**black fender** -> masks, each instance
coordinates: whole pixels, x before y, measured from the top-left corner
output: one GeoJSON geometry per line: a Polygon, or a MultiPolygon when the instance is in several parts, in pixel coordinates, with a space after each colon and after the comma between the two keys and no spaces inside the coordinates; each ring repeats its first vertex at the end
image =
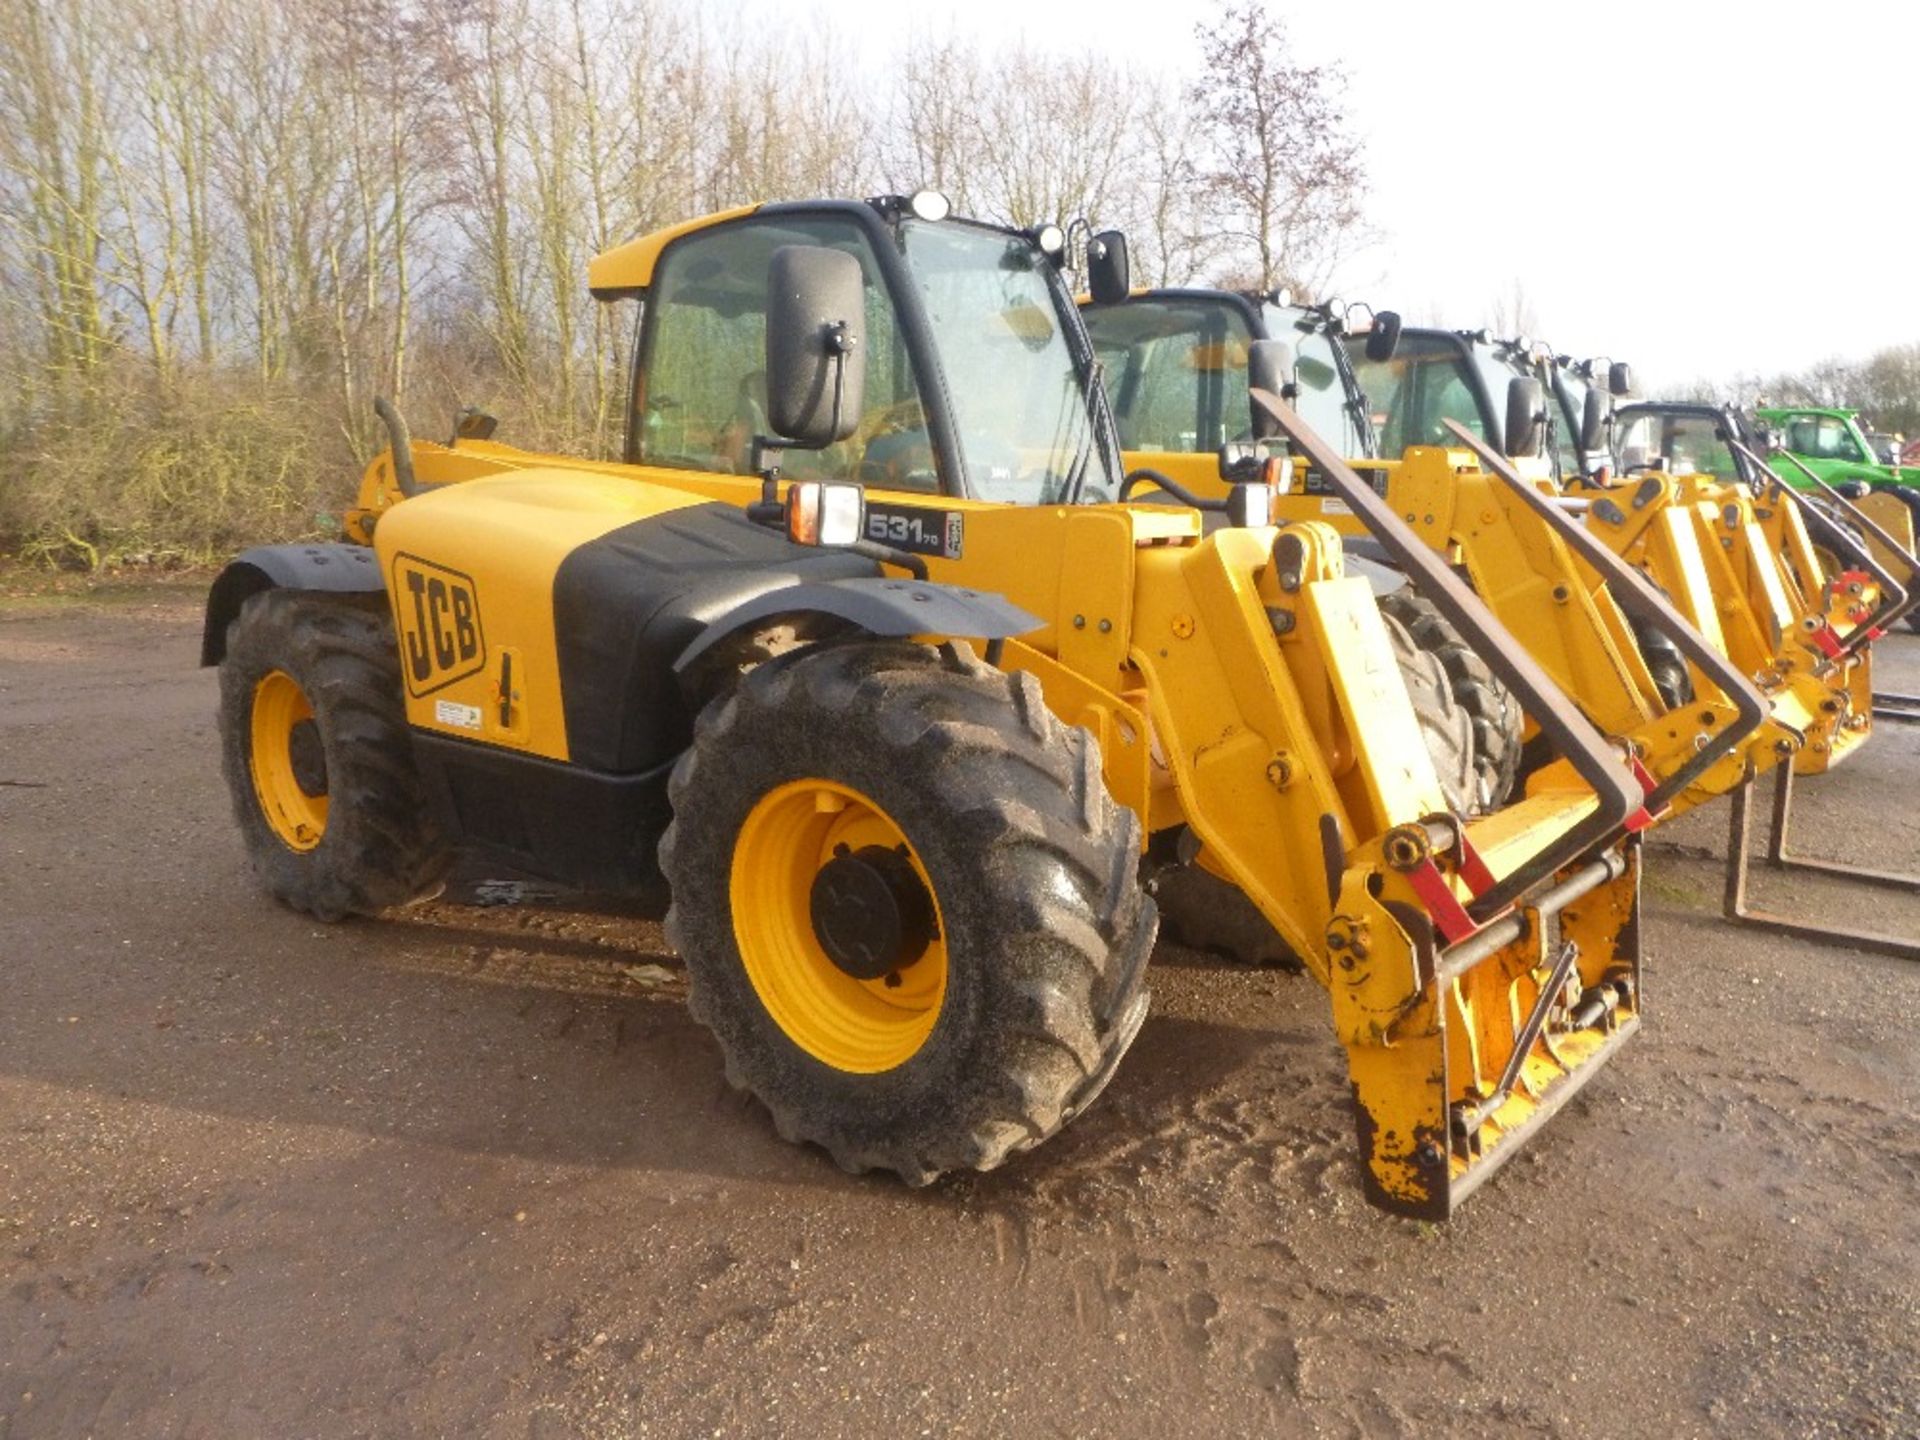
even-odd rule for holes
{"type": "Polygon", "coordinates": [[[878,576],[795,583],[766,591],[715,620],[680,654],[673,669],[682,675],[710,649],[755,624],[776,617],[810,615],[830,617],[869,634],[884,637],[931,635],[990,640],[1014,637],[1040,628],[1043,622],[1001,595],[936,582],[878,576]]]}
{"type": "Polygon", "coordinates": [[[227,629],[250,596],[274,588],[346,594],[384,593],[384,585],[374,551],[369,547],[344,543],[269,545],[249,549],[230,562],[216,578],[209,593],[204,623],[201,666],[218,665],[225,655],[227,629]]]}

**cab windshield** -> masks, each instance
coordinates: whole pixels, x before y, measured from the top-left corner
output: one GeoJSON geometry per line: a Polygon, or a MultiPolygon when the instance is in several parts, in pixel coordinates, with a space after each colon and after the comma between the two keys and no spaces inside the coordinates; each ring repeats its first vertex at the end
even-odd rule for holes
{"type": "MultiPolygon", "coordinates": [[[[1485,393],[1494,408],[1496,416],[1503,415],[1512,380],[1519,377],[1542,378],[1540,371],[1526,353],[1505,345],[1498,346],[1477,340],[1467,343],[1474,366],[1478,370],[1485,393]]],[[[1550,391],[1546,399],[1552,399],[1550,391]]]]}
{"type": "Polygon", "coordinates": [[[1724,425],[1718,417],[1699,413],[1665,414],[1657,412],[1626,413],[1615,437],[1616,460],[1626,474],[1659,467],[1674,475],[1705,474],[1729,481],[1741,478],[1741,469],[1725,439],[1724,425]]]}
{"type": "Polygon", "coordinates": [[[1329,334],[1322,316],[1293,308],[1268,304],[1263,307],[1268,335],[1289,342],[1295,350],[1296,411],[1313,432],[1335,446],[1341,456],[1351,458],[1374,458],[1366,454],[1366,443],[1356,425],[1348,391],[1335,355],[1336,342],[1329,334]]]}
{"type": "Polygon", "coordinates": [[[904,221],[900,227],[902,248],[941,355],[941,369],[972,493],[980,499],[1027,504],[1060,502],[1077,493],[1082,501],[1110,500],[1118,491],[1115,458],[1089,395],[1088,377],[1069,339],[1071,302],[1050,261],[1025,238],[968,223],[904,221]]]}
{"type": "Polygon", "coordinates": [[[1246,394],[1251,327],[1244,308],[1234,302],[1207,296],[1134,298],[1117,304],[1087,306],[1081,311],[1114,404],[1123,449],[1133,452],[1187,454],[1214,453],[1226,441],[1247,437],[1250,423],[1246,394]]]}
{"type": "Polygon", "coordinates": [[[1346,342],[1360,385],[1370,404],[1383,456],[1396,456],[1412,445],[1448,445],[1456,442],[1443,422],[1454,418],[1479,438],[1489,438],[1489,429],[1460,339],[1441,331],[1404,331],[1392,359],[1382,362],[1367,359],[1363,336],[1346,342]]]}

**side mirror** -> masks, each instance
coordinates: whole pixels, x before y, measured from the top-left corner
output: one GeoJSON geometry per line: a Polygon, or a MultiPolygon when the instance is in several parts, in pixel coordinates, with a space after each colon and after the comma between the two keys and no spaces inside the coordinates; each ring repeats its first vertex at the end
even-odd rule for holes
{"type": "Polygon", "coordinates": [[[450,446],[460,440],[485,441],[495,433],[497,426],[497,417],[474,406],[466,406],[456,413],[450,446]]]}
{"type": "Polygon", "coordinates": [[[1131,289],[1130,267],[1127,243],[1124,233],[1114,230],[1094,235],[1088,243],[1087,256],[1089,288],[1092,299],[1098,304],[1113,304],[1127,299],[1131,289]]]}
{"type": "MultiPolygon", "coordinates": [[[[1288,342],[1272,339],[1254,340],[1249,347],[1248,366],[1249,390],[1260,389],[1282,398],[1291,398],[1294,391],[1294,352],[1288,342]]],[[[1251,433],[1256,442],[1278,438],[1281,432],[1262,404],[1250,403],[1251,433]]]]}
{"type": "Polygon", "coordinates": [[[854,256],[832,248],[794,245],[775,249],[770,261],[766,339],[766,385],[769,423],[774,435],[799,448],[820,449],[851,436],[863,415],[865,298],[861,266],[854,256]]]}
{"type": "Polygon", "coordinates": [[[1402,329],[1402,318],[1396,311],[1378,312],[1365,339],[1364,352],[1367,359],[1375,363],[1384,363],[1392,359],[1396,352],[1402,329]]]}
{"type": "Polygon", "coordinates": [[[1632,376],[1631,367],[1625,362],[1611,362],[1608,374],[1608,390],[1612,395],[1623,397],[1632,393],[1632,376]]]}
{"type": "Polygon", "coordinates": [[[1544,416],[1544,391],[1540,381],[1533,377],[1513,377],[1508,387],[1503,448],[1511,459],[1529,458],[1539,454],[1541,446],[1541,421],[1544,416]]]}
{"type": "Polygon", "coordinates": [[[1607,423],[1610,417],[1610,407],[1606,398],[1597,387],[1589,387],[1586,392],[1583,407],[1580,436],[1580,448],[1583,454],[1590,454],[1603,448],[1607,423]]]}

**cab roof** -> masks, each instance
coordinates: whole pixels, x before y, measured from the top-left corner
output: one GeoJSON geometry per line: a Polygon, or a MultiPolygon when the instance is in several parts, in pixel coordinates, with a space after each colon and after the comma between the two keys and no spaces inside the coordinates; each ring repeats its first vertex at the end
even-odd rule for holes
{"type": "Polygon", "coordinates": [[[1857,409],[1808,405],[1765,405],[1755,407],[1755,413],[1768,418],[1792,414],[1824,416],[1841,419],[1852,419],[1860,413],[1857,409]]]}
{"type": "Polygon", "coordinates": [[[735,207],[677,224],[642,235],[597,255],[589,262],[588,277],[591,292],[596,299],[609,301],[637,296],[649,287],[658,258],[668,244],[681,236],[753,213],[761,207],[751,204],[735,207]]]}

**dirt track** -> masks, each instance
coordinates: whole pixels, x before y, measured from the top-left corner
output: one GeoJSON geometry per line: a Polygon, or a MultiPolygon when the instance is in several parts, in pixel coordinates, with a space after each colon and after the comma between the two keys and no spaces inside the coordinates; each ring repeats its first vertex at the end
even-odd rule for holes
{"type": "MultiPolygon", "coordinates": [[[[1160,951],[1153,1015],[1106,1097],[1059,1139],[1003,1171],[911,1192],[789,1147],[723,1083],[715,1050],[683,1010],[677,965],[652,924],[558,904],[432,905],[394,919],[325,928],[273,906],[252,886],[217,773],[213,676],[198,671],[195,596],[175,590],[86,605],[0,604],[0,1436],[1199,1435],[1913,1436],[1920,1433],[1920,965],[1734,933],[1716,920],[1723,809],[1666,831],[1649,864],[1649,1026],[1539,1140],[1444,1230],[1386,1219],[1360,1200],[1343,1069],[1312,980],[1160,951]]],[[[1805,848],[1827,855],[1871,829],[1865,862],[1920,868],[1920,735],[1886,727],[1847,769],[1801,789],[1805,848]]],[[[1764,879],[1764,898],[1920,934],[1920,899],[1845,897],[1764,879]]],[[[1920,690],[1920,638],[1889,639],[1882,683],[1920,690]]]]}

